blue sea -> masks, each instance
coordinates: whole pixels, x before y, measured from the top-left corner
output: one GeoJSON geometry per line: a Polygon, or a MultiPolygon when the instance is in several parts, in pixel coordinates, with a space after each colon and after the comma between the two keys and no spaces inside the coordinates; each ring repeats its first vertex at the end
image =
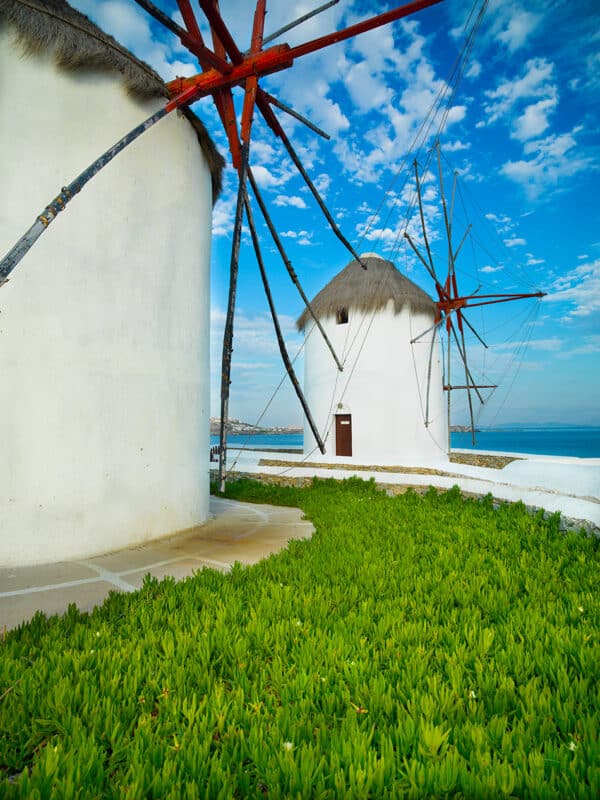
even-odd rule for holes
{"type": "Polygon", "coordinates": [[[472,444],[471,433],[451,432],[451,449],[473,449],[500,452],[514,452],[534,454],[596,458],[600,457],[600,427],[584,427],[566,426],[549,428],[531,427],[523,427],[487,429],[476,433],[476,445],[472,444]]]}
{"type": "MultiPolygon", "coordinates": [[[[297,449],[302,450],[303,446],[303,434],[256,434],[252,436],[244,435],[229,435],[227,438],[228,446],[236,447],[280,449],[297,449]]],[[[211,446],[219,443],[219,436],[211,436],[211,446]]]]}
{"type": "MultiPolygon", "coordinates": [[[[547,455],[572,456],[587,458],[600,458],[600,427],[582,427],[567,426],[546,428],[534,427],[501,427],[479,431],[476,435],[476,445],[472,444],[471,433],[451,432],[451,449],[473,449],[496,452],[512,452],[547,455]]],[[[293,449],[301,450],[303,446],[303,434],[280,434],[276,435],[258,434],[252,437],[244,436],[228,436],[228,444],[232,446],[244,446],[248,448],[293,449]]],[[[218,437],[211,435],[211,444],[218,444],[218,437]]]]}

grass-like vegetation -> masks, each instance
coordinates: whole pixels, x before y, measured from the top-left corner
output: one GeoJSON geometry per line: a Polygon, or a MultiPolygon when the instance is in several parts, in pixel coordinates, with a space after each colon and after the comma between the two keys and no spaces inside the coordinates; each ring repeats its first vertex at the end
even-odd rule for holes
{"type": "Polygon", "coordinates": [[[352,478],[343,482],[317,481],[308,489],[275,487],[244,481],[229,486],[229,497],[302,507],[317,529],[312,541],[292,542],[287,550],[251,568],[236,566],[228,576],[206,569],[184,582],[148,580],[136,595],[112,594],[103,607],[86,616],[72,607],[64,617],[47,619],[40,614],[0,642],[0,796],[10,798],[279,798],[494,797],[589,798],[600,796],[599,604],[600,577],[598,540],[580,533],[560,533],[557,517],[530,516],[521,504],[493,508],[491,500],[463,500],[458,491],[388,497],[371,484],[352,478]]]}

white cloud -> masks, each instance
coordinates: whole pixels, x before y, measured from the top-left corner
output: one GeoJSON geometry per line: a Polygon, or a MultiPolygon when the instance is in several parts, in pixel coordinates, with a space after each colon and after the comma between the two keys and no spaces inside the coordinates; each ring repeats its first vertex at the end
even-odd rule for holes
{"type": "Polygon", "coordinates": [[[363,224],[361,223],[356,226],[357,233],[361,239],[365,239],[369,241],[374,241],[392,245],[399,241],[402,235],[398,230],[388,227],[381,227],[377,228],[373,227],[369,229],[363,224]]]}
{"type": "Polygon", "coordinates": [[[581,264],[558,278],[552,283],[545,301],[552,302],[565,302],[571,304],[571,309],[568,313],[568,318],[582,318],[600,312],[600,258],[593,261],[581,264]]]}
{"type": "Polygon", "coordinates": [[[458,105],[450,108],[446,120],[446,126],[449,126],[464,119],[466,115],[466,105],[458,105]]]}
{"type": "Polygon", "coordinates": [[[325,94],[328,89],[327,85],[323,83],[316,88],[321,91],[321,100],[315,107],[317,122],[329,135],[334,136],[350,128],[350,122],[341,109],[338,103],[325,96],[325,94]]]}
{"type": "MultiPolygon", "coordinates": [[[[350,131],[334,145],[334,150],[344,169],[357,183],[375,183],[379,181],[384,170],[396,171],[403,156],[410,149],[423,121],[434,103],[448,88],[437,75],[433,63],[425,52],[429,42],[420,32],[419,22],[415,20],[402,20],[394,29],[394,36],[388,28],[354,39],[349,48],[349,57],[343,60],[341,67],[342,79],[356,107],[360,109],[369,107],[372,119],[367,129],[350,131]],[[360,87],[351,78],[357,74],[368,76],[360,87]],[[360,53],[363,66],[353,64],[350,57],[355,53],[360,53]]],[[[456,123],[466,116],[466,105],[452,108],[446,124],[456,123]]],[[[428,131],[431,135],[438,130],[442,120],[441,110],[428,131]]]]}
{"type": "MultiPolygon", "coordinates": [[[[349,57],[357,55],[360,62],[367,63],[371,75],[394,74],[407,81],[416,64],[424,58],[424,49],[427,43],[426,38],[419,33],[420,27],[419,21],[415,19],[401,19],[394,27],[390,26],[381,27],[356,37],[349,41],[348,46],[349,57]]],[[[341,67],[343,74],[347,68],[343,62],[341,67]]],[[[349,17],[348,22],[354,21],[349,17]]]]}
{"type": "Polygon", "coordinates": [[[150,65],[166,82],[178,76],[191,76],[198,71],[195,60],[173,35],[167,33],[164,43],[154,35],[149,15],[136,6],[124,0],[110,0],[100,3],[95,0],[72,0],[74,6],[88,16],[106,32],[113,36],[117,41],[130,50],[140,59],[150,65]]]}
{"type": "Polygon", "coordinates": [[[515,105],[534,98],[540,98],[546,100],[557,100],[558,95],[556,86],[553,82],[554,74],[554,65],[545,58],[534,58],[528,60],[525,64],[522,76],[513,80],[503,80],[495,89],[486,91],[488,102],[483,106],[488,118],[488,123],[492,123],[510,113],[515,105]]]}
{"type": "Polygon", "coordinates": [[[556,97],[551,97],[537,102],[526,107],[523,113],[513,121],[514,128],[512,136],[521,141],[525,141],[541,134],[549,127],[549,116],[556,108],[558,101],[556,97]]]}
{"type": "Polygon", "coordinates": [[[568,133],[551,135],[543,139],[527,142],[524,149],[524,155],[531,157],[513,161],[507,161],[501,168],[500,172],[510,179],[522,185],[530,198],[534,198],[538,196],[549,187],[555,186],[566,177],[570,177],[592,166],[590,158],[584,154],[577,155],[574,149],[577,143],[575,136],[582,128],[578,127],[568,133]]]}
{"type": "Polygon", "coordinates": [[[481,64],[478,60],[473,60],[469,68],[465,73],[465,77],[470,78],[477,78],[481,74],[482,68],[481,64]]]}
{"type": "Polygon", "coordinates": [[[351,65],[345,76],[345,84],[357,111],[361,113],[367,113],[375,106],[383,106],[391,101],[393,94],[392,90],[387,86],[383,77],[371,71],[371,66],[366,60],[351,65]]]}
{"type": "Polygon", "coordinates": [[[533,14],[527,11],[521,10],[511,15],[510,19],[506,22],[505,27],[495,36],[499,41],[506,46],[509,52],[512,53],[521,48],[529,36],[537,27],[542,19],[540,15],[533,14]]]}
{"type": "Polygon", "coordinates": [[[213,209],[212,218],[212,232],[214,236],[227,236],[231,234],[233,229],[233,220],[237,199],[234,194],[227,195],[223,194],[218,200],[213,209]]]}
{"type": "Polygon", "coordinates": [[[505,245],[510,248],[517,246],[522,246],[526,245],[526,240],[523,238],[513,236],[513,237],[503,240],[505,245]]]}
{"type": "Polygon", "coordinates": [[[325,197],[329,189],[332,180],[330,175],[326,173],[320,173],[317,177],[313,182],[319,193],[324,197],[325,197]]]}
{"type": "MultiPolygon", "coordinates": [[[[251,146],[251,160],[253,164],[268,164],[273,163],[277,158],[275,149],[271,143],[262,139],[253,136],[251,146]]],[[[255,165],[252,169],[256,169],[255,165]]]]}
{"type": "MultiPolygon", "coordinates": [[[[275,356],[274,360],[270,361],[270,365],[279,367],[279,350],[274,332],[272,319],[268,312],[260,313],[249,313],[241,307],[236,313],[234,325],[234,365],[238,367],[244,364],[246,369],[253,364],[257,368],[263,367],[267,357],[275,356]]],[[[281,313],[278,317],[282,332],[291,352],[295,352],[295,348],[299,347],[302,341],[302,336],[298,334],[295,325],[295,318],[281,313]]],[[[225,312],[220,309],[211,309],[211,341],[213,348],[220,354],[225,318],[225,312]]],[[[220,369],[220,358],[213,362],[220,369]]]]}
{"type": "Polygon", "coordinates": [[[530,339],[527,344],[528,349],[555,352],[561,350],[564,345],[564,341],[558,337],[553,337],[546,339],[530,339]]]}
{"type": "Polygon", "coordinates": [[[541,259],[537,258],[532,254],[530,253],[526,253],[527,258],[526,265],[529,266],[533,266],[545,263],[545,259],[541,259]]]}
{"type": "Polygon", "coordinates": [[[600,353],[600,334],[590,334],[592,335],[587,335],[585,341],[580,346],[570,347],[564,355],[567,357],[578,355],[586,355],[600,353]]]}
{"type": "Polygon", "coordinates": [[[494,273],[502,270],[504,268],[501,266],[496,266],[494,267],[490,265],[487,265],[481,268],[481,272],[486,273],[494,273]]]}
{"type": "Polygon", "coordinates": [[[289,231],[281,233],[280,236],[296,240],[296,244],[303,246],[314,244],[311,239],[312,234],[305,230],[297,232],[290,230],[289,231]]]}
{"type": "Polygon", "coordinates": [[[301,209],[307,208],[306,204],[303,198],[298,196],[290,195],[277,195],[273,203],[278,206],[289,206],[301,209]]]}
{"type": "MultiPolygon", "coordinates": [[[[272,320],[268,312],[247,311],[241,306],[236,311],[234,331],[230,404],[230,417],[255,422],[270,400],[271,404],[263,424],[287,424],[301,421],[301,409],[285,373],[275,336],[272,320]],[[281,386],[273,400],[272,394],[283,379],[281,386]]],[[[225,313],[221,308],[211,310],[211,413],[218,416],[219,408],[221,369],[221,352],[225,313]]],[[[288,314],[279,314],[279,320],[290,357],[294,360],[301,349],[303,337],[295,328],[295,317],[288,314]]],[[[297,374],[302,376],[302,359],[298,358],[294,364],[297,374]]]]}
{"type": "MultiPolygon", "coordinates": [[[[600,52],[598,52],[596,45],[593,52],[586,57],[585,68],[585,81],[582,88],[590,91],[596,93],[600,87],[600,52]]],[[[579,85],[571,87],[575,89],[579,89],[579,85]]],[[[597,33],[595,44],[597,45],[597,33]]]]}
{"type": "Polygon", "coordinates": [[[267,168],[261,165],[252,166],[252,171],[259,187],[264,188],[271,188],[282,185],[281,178],[277,177],[267,168]]]}
{"type": "MultiPolygon", "coordinates": [[[[548,351],[555,352],[560,350],[564,345],[564,340],[558,337],[549,337],[551,338],[539,339],[530,339],[527,343],[527,349],[542,351],[548,351]]],[[[507,341],[495,344],[494,345],[494,351],[514,351],[515,347],[515,343],[512,341],[507,341]]]]}
{"type": "Polygon", "coordinates": [[[263,370],[272,367],[272,364],[269,362],[241,362],[237,361],[235,364],[235,369],[241,372],[253,372],[257,370],[263,370]]]}
{"type": "Polygon", "coordinates": [[[497,214],[489,212],[485,214],[485,218],[492,223],[493,227],[498,234],[502,234],[504,235],[511,234],[515,227],[515,224],[509,216],[505,214],[497,214]]]}
{"type": "Polygon", "coordinates": [[[443,144],[443,150],[446,152],[456,152],[464,150],[470,149],[471,145],[469,142],[465,142],[458,140],[451,142],[447,142],[443,144]]]}

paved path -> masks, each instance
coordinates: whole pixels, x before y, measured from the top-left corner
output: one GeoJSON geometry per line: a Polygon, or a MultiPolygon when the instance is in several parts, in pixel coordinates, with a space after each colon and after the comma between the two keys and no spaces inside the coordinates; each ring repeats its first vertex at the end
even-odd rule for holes
{"type": "Polygon", "coordinates": [[[49,615],[63,613],[72,602],[85,612],[102,603],[109,592],[116,590],[131,592],[139,588],[148,573],[160,579],[168,575],[181,580],[206,566],[228,572],[235,561],[252,564],[285,547],[290,540],[310,537],[314,530],[311,522],[302,519],[302,513],[299,509],[264,505],[255,505],[210,497],[211,518],[206,524],[169,538],[155,541],[144,545],[83,560],[27,567],[0,568],[0,633],[30,619],[38,609],[49,615]]]}

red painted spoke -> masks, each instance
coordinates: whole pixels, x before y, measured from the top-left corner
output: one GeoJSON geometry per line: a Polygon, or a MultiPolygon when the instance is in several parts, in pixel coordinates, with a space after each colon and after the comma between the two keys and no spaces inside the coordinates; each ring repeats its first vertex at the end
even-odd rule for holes
{"type": "Polygon", "coordinates": [[[217,3],[213,0],[199,0],[199,4],[206,16],[213,32],[217,35],[225,50],[234,64],[240,66],[244,61],[244,56],[238,48],[221,16],[217,3]]]}
{"type": "MultiPolygon", "coordinates": [[[[242,115],[241,130],[242,142],[249,143],[258,87],[258,76],[254,75],[246,80],[245,94],[242,115]]],[[[261,51],[262,45],[266,8],[266,0],[257,0],[253,25],[252,39],[250,52],[253,56],[261,51]]]]}
{"type": "Polygon", "coordinates": [[[232,65],[214,53],[205,46],[203,39],[197,20],[191,7],[190,0],[176,0],[181,13],[188,33],[191,38],[194,45],[192,52],[196,55],[203,70],[214,68],[225,74],[229,73],[232,69],[232,65]]]}

